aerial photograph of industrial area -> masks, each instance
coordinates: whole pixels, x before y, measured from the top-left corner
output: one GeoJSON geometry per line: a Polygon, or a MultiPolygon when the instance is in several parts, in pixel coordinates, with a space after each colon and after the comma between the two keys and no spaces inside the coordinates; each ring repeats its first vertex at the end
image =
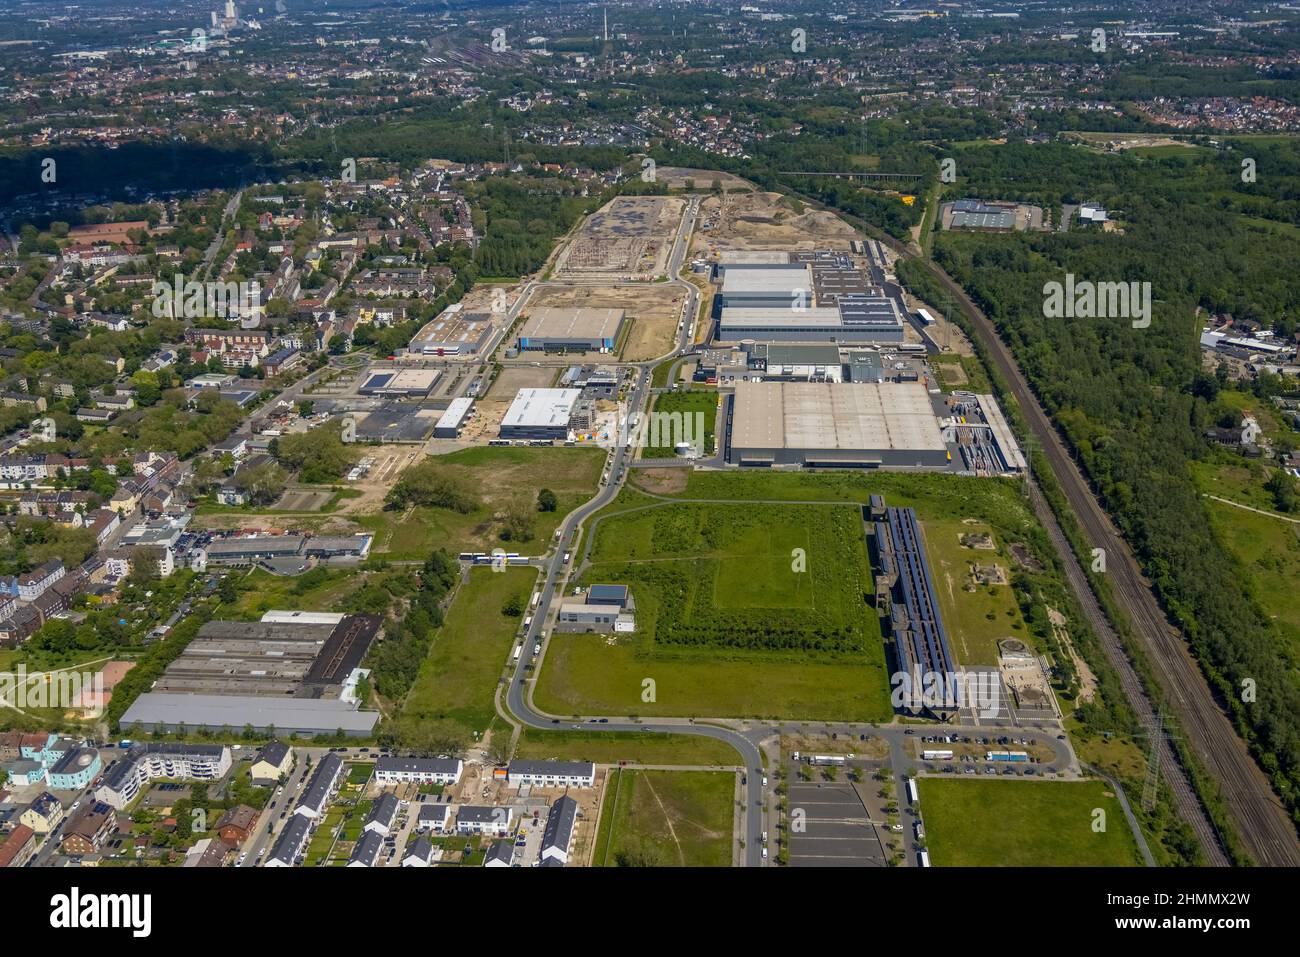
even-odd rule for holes
{"type": "MultiPolygon", "coordinates": [[[[786,891],[831,889],[824,868],[855,868],[873,898],[938,891],[1002,913],[1012,885],[982,879],[988,867],[1042,882],[1053,901],[1023,926],[1051,931],[1249,930],[1280,869],[1300,863],[1300,3],[1258,0],[4,0],[0,29],[0,868],[23,868],[38,926],[179,939],[196,901],[233,888],[304,904],[369,882],[328,869],[425,868],[382,885],[396,906],[415,905],[477,868],[566,868],[587,898],[622,906],[668,868],[689,887],[723,867],[786,891]],[[302,871],[288,887],[263,869],[302,871]]],[[[575,884],[536,875],[534,889],[567,906],[575,884]]],[[[343,945],[323,924],[304,939],[343,945]]]]}

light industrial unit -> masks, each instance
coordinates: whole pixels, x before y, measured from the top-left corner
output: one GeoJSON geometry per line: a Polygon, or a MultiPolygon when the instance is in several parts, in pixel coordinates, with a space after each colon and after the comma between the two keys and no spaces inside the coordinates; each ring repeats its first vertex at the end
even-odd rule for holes
{"type": "Polygon", "coordinates": [[[445,411],[439,418],[434,428],[433,434],[434,438],[458,438],[461,430],[472,415],[474,402],[472,398],[466,397],[459,397],[452,400],[445,411]]]}
{"type": "Polygon", "coordinates": [[[737,382],[730,434],[730,460],[733,464],[753,466],[800,464],[812,467],[947,467],[949,456],[927,390],[920,383],[737,382]]]}

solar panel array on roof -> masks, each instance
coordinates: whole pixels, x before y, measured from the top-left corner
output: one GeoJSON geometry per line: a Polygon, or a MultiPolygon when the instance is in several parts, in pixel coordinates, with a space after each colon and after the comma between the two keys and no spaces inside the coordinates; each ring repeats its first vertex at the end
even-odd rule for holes
{"type": "Polygon", "coordinates": [[[890,298],[880,295],[864,295],[855,294],[841,296],[838,301],[841,320],[845,326],[872,324],[887,325],[898,325],[900,321],[894,302],[890,298]]]}
{"type": "Polygon", "coordinates": [[[373,374],[368,378],[361,391],[371,391],[384,388],[394,377],[396,373],[386,372],[373,374]]]}
{"type": "Polygon", "coordinates": [[[914,509],[891,507],[886,510],[886,522],[876,524],[877,543],[886,542],[898,573],[897,589],[901,600],[894,605],[893,614],[900,666],[912,674],[948,676],[955,673],[955,666],[942,620],[923,542],[914,509]]]}

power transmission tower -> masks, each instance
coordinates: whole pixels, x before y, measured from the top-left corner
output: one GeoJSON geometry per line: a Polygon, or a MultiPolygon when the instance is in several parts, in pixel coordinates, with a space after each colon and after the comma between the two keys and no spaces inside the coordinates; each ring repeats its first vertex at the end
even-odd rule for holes
{"type": "Polygon", "coordinates": [[[1144,810],[1150,813],[1153,809],[1157,799],[1159,779],[1159,770],[1162,740],[1169,740],[1173,737],[1164,728],[1164,717],[1162,712],[1157,712],[1154,719],[1148,726],[1147,736],[1150,742],[1150,749],[1147,774],[1144,784],[1142,802],[1144,810]]]}

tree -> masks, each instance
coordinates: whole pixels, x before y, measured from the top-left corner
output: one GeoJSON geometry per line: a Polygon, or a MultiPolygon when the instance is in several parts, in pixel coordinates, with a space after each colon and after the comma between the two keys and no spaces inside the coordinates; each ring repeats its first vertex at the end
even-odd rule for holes
{"type": "Polygon", "coordinates": [[[506,541],[525,542],[533,538],[534,518],[534,511],[523,496],[515,496],[506,505],[502,518],[504,526],[501,532],[501,538],[506,541]]]}
{"type": "Polygon", "coordinates": [[[281,495],[287,482],[287,475],[283,468],[273,462],[267,462],[262,464],[246,467],[237,472],[234,479],[235,487],[246,494],[252,504],[258,505],[273,502],[281,495]]]}
{"type": "Polygon", "coordinates": [[[517,618],[522,614],[523,610],[522,602],[519,596],[515,595],[508,598],[503,605],[501,611],[503,615],[508,617],[517,618]]]}
{"type": "Polygon", "coordinates": [[[422,505],[449,509],[466,515],[479,507],[479,501],[464,478],[450,471],[444,466],[432,461],[425,461],[409,468],[404,472],[386,498],[387,504],[397,507],[412,505],[422,505]]]}
{"type": "Polygon", "coordinates": [[[131,569],[128,581],[137,588],[148,589],[159,581],[161,574],[159,563],[164,556],[161,547],[148,545],[140,545],[133,550],[131,558],[131,569]]]}
{"type": "Polygon", "coordinates": [[[1288,473],[1281,469],[1276,469],[1264,487],[1273,495],[1275,506],[1278,511],[1287,513],[1295,511],[1300,507],[1300,483],[1288,473]]]}
{"type": "Polygon", "coordinates": [[[285,467],[298,472],[302,481],[315,483],[332,481],[341,477],[355,462],[358,456],[357,450],[342,440],[343,421],[334,421],[302,433],[279,437],[273,455],[285,467]]]}
{"type": "Polygon", "coordinates": [[[543,488],[538,492],[537,507],[539,512],[555,512],[558,507],[558,500],[556,494],[551,490],[547,488],[543,488]]]}
{"type": "Polygon", "coordinates": [[[224,604],[234,604],[238,599],[239,591],[233,579],[228,575],[221,579],[217,589],[217,594],[220,600],[224,604]]]}

